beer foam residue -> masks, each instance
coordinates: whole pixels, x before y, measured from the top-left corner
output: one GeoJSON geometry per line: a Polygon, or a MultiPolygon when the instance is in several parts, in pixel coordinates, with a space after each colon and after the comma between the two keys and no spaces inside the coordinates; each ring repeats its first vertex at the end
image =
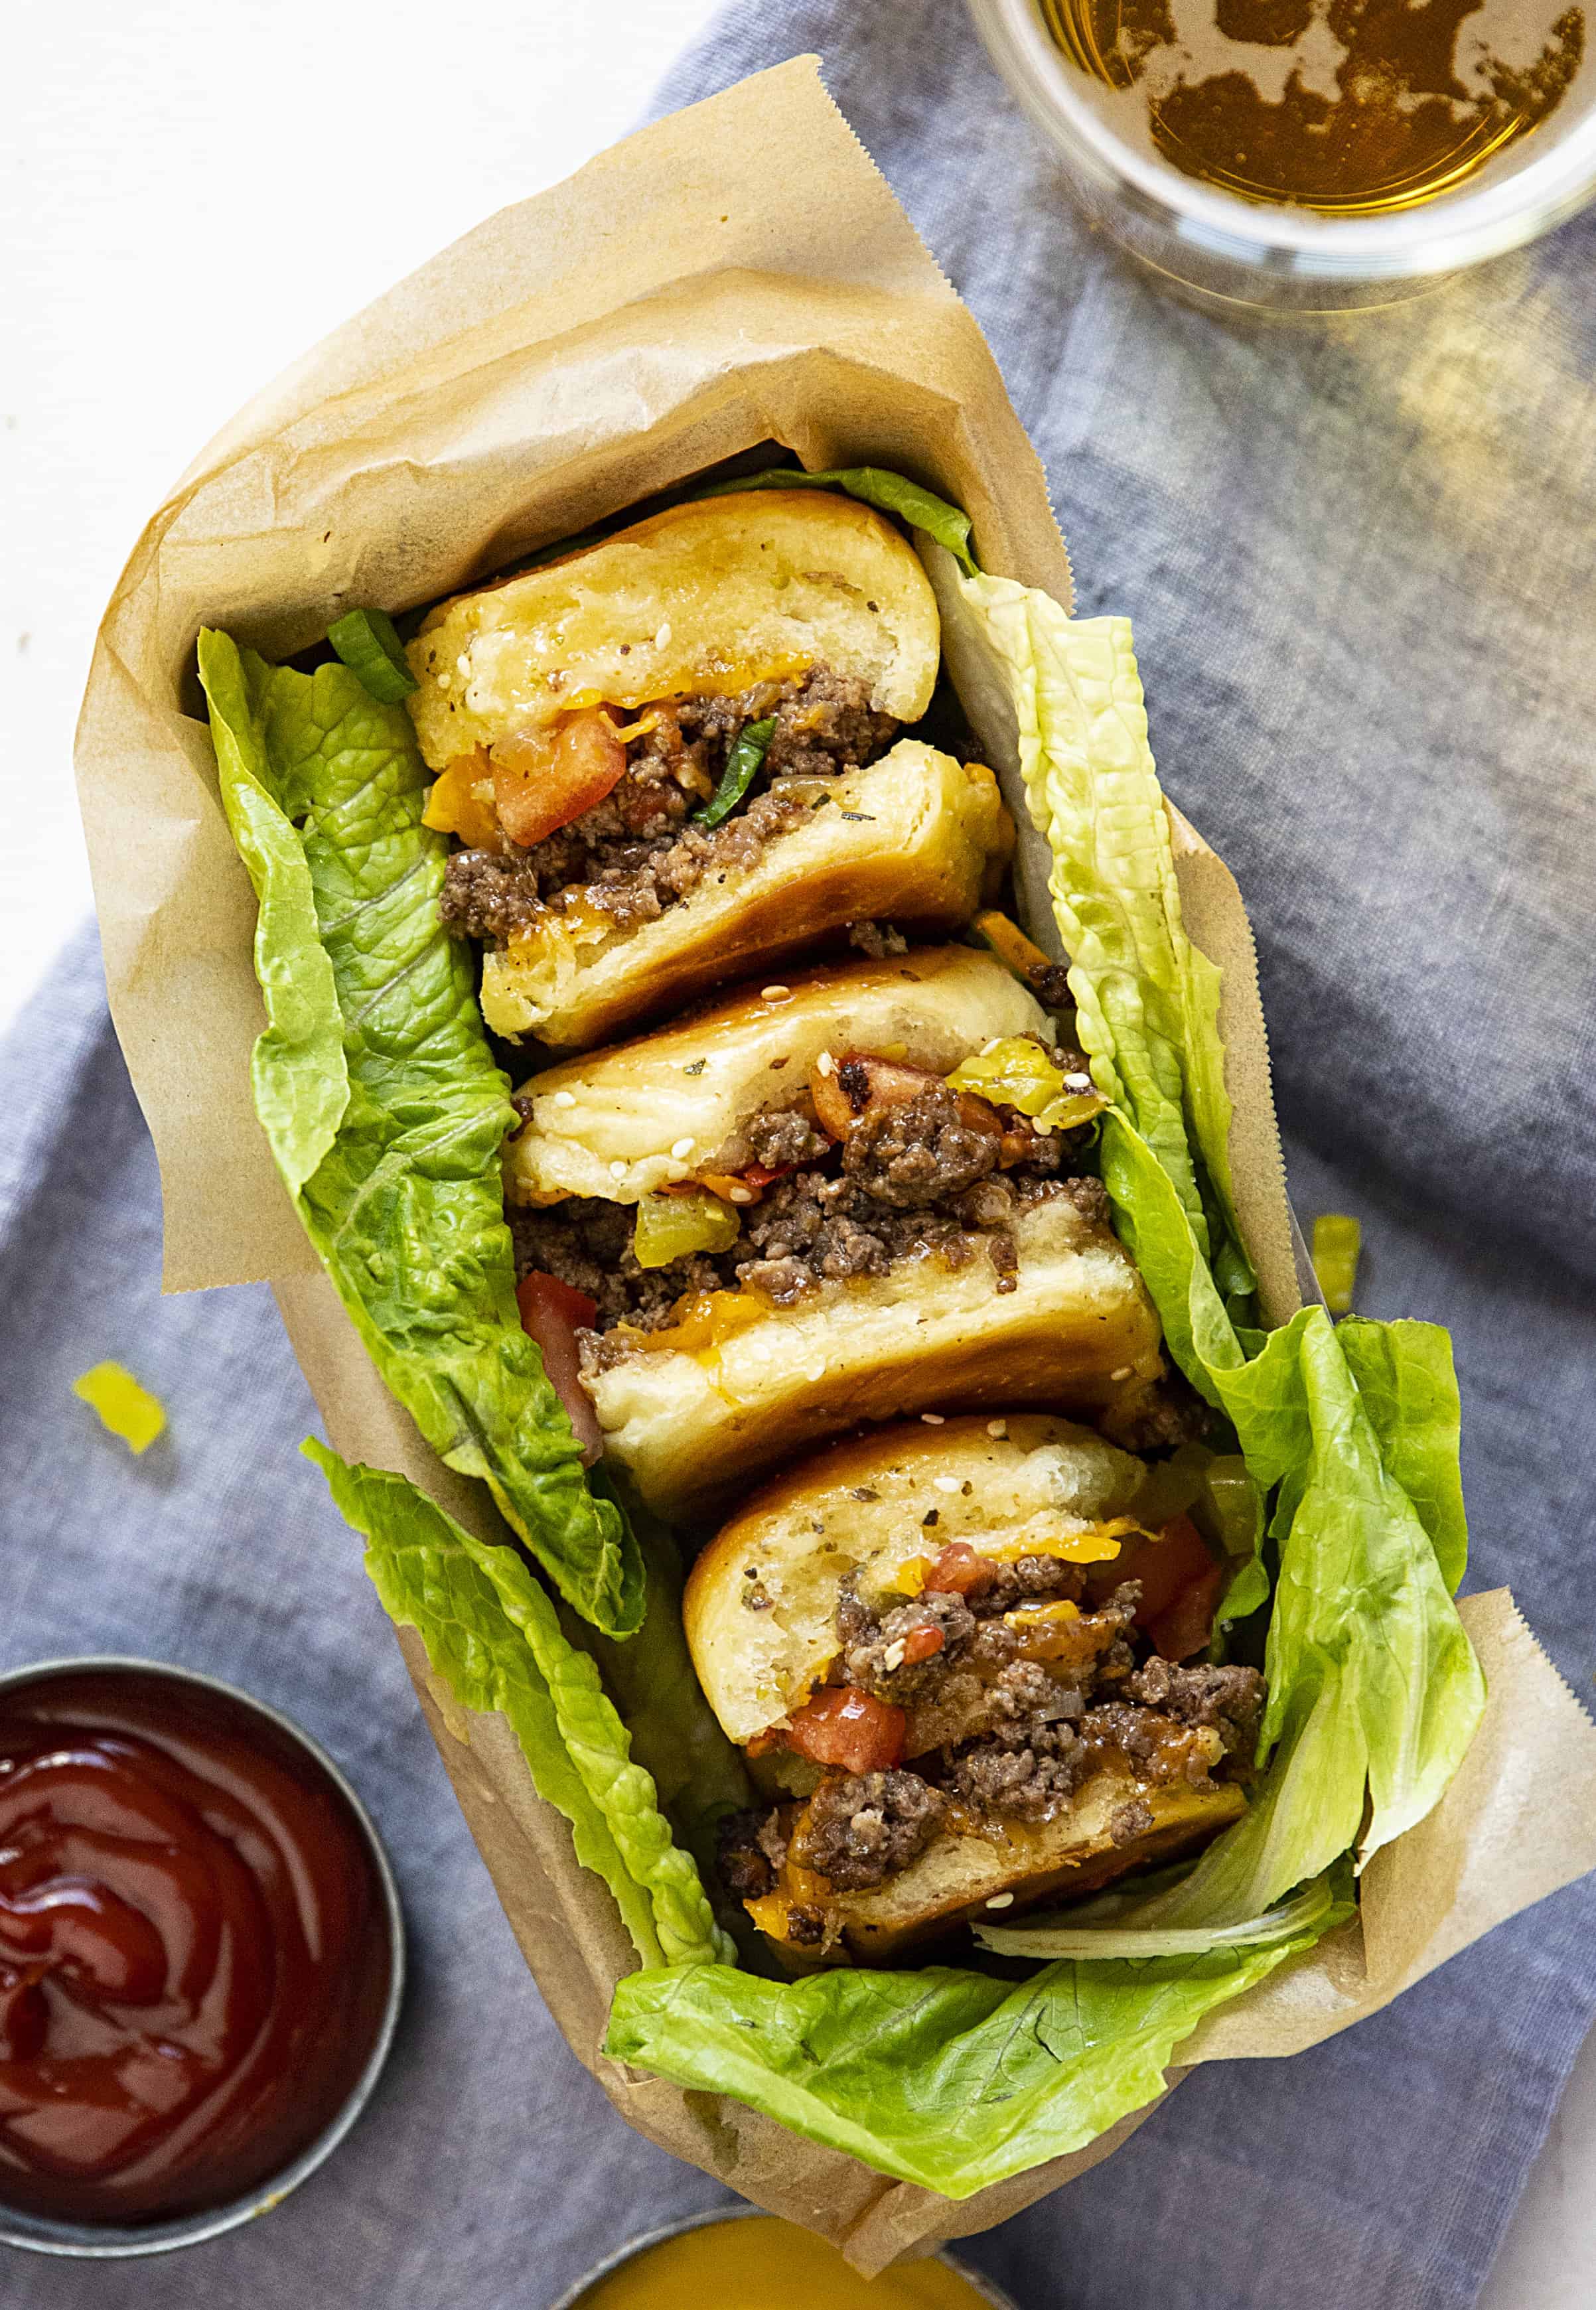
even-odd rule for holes
{"type": "Polygon", "coordinates": [[[1541,124],[1561,101],[1583,62],[1586,28],[1578,6],[1536,22],[1511,0],[1042,0],[1050,30],[1073,62],[1111,89],[1134,94],[1154,147],[1170,164],[1228,193],[1349,216],[1405,208],[1453,189],[1508,144],[1541,124]]]}

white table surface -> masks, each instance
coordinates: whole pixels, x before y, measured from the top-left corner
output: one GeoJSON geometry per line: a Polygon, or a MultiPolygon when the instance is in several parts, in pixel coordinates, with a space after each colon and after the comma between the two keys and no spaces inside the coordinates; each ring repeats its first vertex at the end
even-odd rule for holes
{"type": "MultiPolygon", "coordinates": [[[[715,13],[711,0],[481,0],[467,13],[408,0],[81,0],[78,7],[17,10],[5,39],[10,100],[0,169],[0,1029],[42,978],[62,938],[91,906],[70,769],[72,731],[100,610],[143,520],[198,447],[256,386],[401,274],[497,208],[558,180],[627,129],[669,59],[715,13]]],[[[1596,2054],[1588,2046],[1483,2300],[1485,2310],[1567,2310],[1596,2291],[1596,2054]]]]}

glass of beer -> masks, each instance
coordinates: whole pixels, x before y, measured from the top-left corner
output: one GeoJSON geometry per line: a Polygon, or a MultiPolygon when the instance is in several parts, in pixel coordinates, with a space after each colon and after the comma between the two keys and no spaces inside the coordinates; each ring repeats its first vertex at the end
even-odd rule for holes
{"type": "Polygon", "coordinates": [[[1414,293],[1449,274],[1519,246],[1567,216],[1596,191],[1596,39],[1588,39],[1583,7],[1563,0],[969,0],[993,62],[1057,152],[1077,199],[1095,224],[1175,284],[1205,299],[1315,312],[1374,305],[1414,293]]]}

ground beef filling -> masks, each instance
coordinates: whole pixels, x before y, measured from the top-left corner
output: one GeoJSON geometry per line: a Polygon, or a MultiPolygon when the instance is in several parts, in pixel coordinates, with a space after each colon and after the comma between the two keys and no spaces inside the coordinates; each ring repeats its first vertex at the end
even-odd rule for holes
{"type": "Polygon", "coordinates": [[[498,944],[523,933],[542,909],[578,899],[627,932],[659,917],[707,879],[751,869],[770,842],[802,821],[822,799],[787,782],[828,777],[871,761],[890,744],[899,725],[870,707],[868,683],[820,665],[796,680],[760,684],[733,697],[690,699],[648,708],[650,727],[629,742],[627,769],[612,791],[591,811],[530,848],[467,849],[449,860],[439,903],[441,920],[454,933],[498,944]],[[722,825],[710,830],[689,822],[714,792],[731,748],[745,725],[773,716],[776,725],[748,801],[722,825]]]}
{"type": "Polygon", "coordinates": [[[632,1253],[633,1207],[577,1197],[544,1210],[511,1209],[519,1275],[540,1270],[584,1292],[597,1307],[594,1331],[584,1335],[585,1371],[599,1370],[627,1349],[623,1339],[604,1346],[603,1336],[620,1325],[649,1332],[667,1325],[683,1298],[714,1290],[751,1290],[776,1307],[790,1307],[825,1282],[884,1276],[904,1258],[933,1256],[952,1269],[984,1257],[999,1293],[1015,1289],[1019,1264],[1011,1229],[1021,1213],[1039,1201],[1064,1195],[1094,1220],[1106,1217],[1105,1191],[1095,1177],[1069,1175],[1082,1159],[1082,1134],[1025,1135],[1023,1159],[1002,1163],[1016,1151],[1013,1138],[969,1127],[957,1095],[932,1078],[913,1101],[862,1119],[840,1147],[818,1130],[806,1107],[767,1114],[743,1125],[705,1168],[740,1175],[754,1167],[783,1173],[742,1214],[740,1240],[725,1252],[691,1255],[655,1269],[642,1268],[632,1253]]]}
{"type": "Polygon", "coordinates": [[[878,1615],[845,1588],[837,1613],[838,1663],[834,1677],[906,1711],[906,1762],[889,1771],[826,1774],[809,1800],[737,1815],[722,1830],[721,1867],[729,1888],[745,1900],[772,1891],[787,1860],[821,1875],[837,1892],[880,1887],[917,1858],[952,1812],[961,1824],[1043,1823],[1055,1817],[1105,1764],[1131,1772],[1140,1792],[1115,1810],[1108,1832],[1117,1845],[1132,1845],[1154,1821],[1144,1791],[1175,1785],[1203,1789],[1248,1774],[1266,1693],[1262,1677],[1245,1666],[1178,1665],[1154,1655],[1137,1661],[1139,1585],[1128,1582],[1094,1598],[1081,1568],[1039,1556],[997,1567],[972,1594],[930,1591],[878,1615]],[[1074,1602],[1068,1661],[1025,1657],[1026,1635],[1002,1620],[1018,1603],[1074,1602]],[[941,1640],[935,1654],[906,1662],[906,1638],[932,1628],[941,1640]]]}

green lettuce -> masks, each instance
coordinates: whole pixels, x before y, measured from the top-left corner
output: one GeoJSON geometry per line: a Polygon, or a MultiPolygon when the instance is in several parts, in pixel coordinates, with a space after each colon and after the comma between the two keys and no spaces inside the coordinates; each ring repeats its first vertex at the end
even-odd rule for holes
{"type": "Polygon", "coordinates": [[[1266,1976],[1349,1914],[1345,1903],[1320,1912],[1308,1931],[1271,1942],[1173,1958],[1054,1963],[1019,1986],[975,1971],[931,1967],[910,1971],[838,1970],[780,1984],[722,1967],[642,1970],[618,1984],[605,2045],[608,2054],[666,2077],[684,2089],[728,2093],[817,2142],[849,2152],[877,2170],[958,2199],[1084,2145],[1161,2093],[1165,2071],[1200,2020],[1266,1976]]]}
{"type": "Polygon", "coordinates": [[[1078,1011],[1078,1030],[1099,1087],[1124,1108],[1175,1185],[1205,1257],[1220,1271],[1227,1294],[1245,1295],[1253,1286],[1233,1210],[1228,1147],[1231,1112],[1219,1029],[1219,971],[1185,934],[1167,812],[1150,751],[1144,701],[1127,619],[1072,620],[1045,593],[981,574],[958,581],[959,600],[1001,667],[1016,717],[1020,769],[1031,817],[1049,841],[1054,861],[1050,887],[1078,1011]]]}
{"type": "Polygon", "coordinates": [[[676,1845],[650,1776],[631,1756],[631,1741],[591,1658],[562,1632],[555,1606],[513,1547],[479,1541],[403,1476],[346,1462],[312,1437],[301,1448],[321,1470],[345,1520],[367,1536],[366,1568],[390,1617],[421,1634],[432,1669],[462,1706],[478,1714],[502,1713],[515,1732],[538,1793],[570,1822],[577,1859],[608,1884],[643,1965],[656,1967],[711,1962],[731,1955],[731,1945],[716,1925],[693,1858],[676,1845]]]}
{"type": "Polygon", "coordinates": [[[299,838],[270,790],[240,656],[224,637],[202,636],[202,671],[212,701],[212,730],[229,824],[260,901],[252,953],[269,1025],[254,1047],[251,1079],[255,1103],[290,1194],[297,1196],[331,1148],[351,1097],[337,994],[331,961],[321,942],[313,883],[299,838]]]}
{"type": "MultiPolygon", "coordinates": [[[[693,2090],[724,2092],[884,2172],[958,2198],[1083,2144],[1151,2100],[1200,2019],[1308,1948],[1351,1911],[1347,1854],[1366,1859],[1435,1804],[1478,1724],[1484,1684],[1450,1600],[1465,1562],[1456,1388],[1446,1335],[1426,1324],[1331,1324],[1315,1307],[1270,1335],[1253,1329],[1253,1280],[1234,1213],[1218,971],[1187,935],[1127,623],[1072,621],[1047,597],[978,572],[967,517],[898,474],[860,467],[819,475],[776,470],[716,488],[835,487],[895,515],[953,557],[952,596],[1014,711],[1027,801],[1053,852],[1052,890],[1093,1075],[1111,1100],[1099,1147],[1117,1229],[1149,1286],[1174,1360],[1235,1429],[1252,1481],[1271,1497],[1277,1576],[1266,1645],[1269,1703],[1258,1753],[1266,1771],[1246,1814],[1195,1863],[1119,1896],[1100,1955],[1064,1955],[1018,1985],[987,1969],[835,1970],[783,1982],[737,1967],[665,1814],[702,1856],[720,1813],[747,1799],[742,1767],[698,1692],[680,1626],[680,1579],[669,1538],[640,1518],[641,1554],[601,1470],[588,1511],[613,1515],[629,1553],[608,1595],[642,1637],[616,1645],[561,1617],[511,1548],[483,1549],[400,1479],[350,1469],[315,1446],[345,1514],[372,1537],[368,1562],[390,1613],[421,1628],[436,1668],[468,1706],[501,1708],[515,1726],[537,1785],[571,1819],[579,1859],[610,1882],[644,1965],[618,1985],[605,2051],[693,2090]]],[[[430,925],[442,847],[412,829],[410,852],[383,852],[395,805],[418,818],[422,779],[402,714],[365,738],[370,700],[311,697],[238,654],[206,669],[230,818],[263,899],[258,964],[269,1020],[256,1055],[256,1099],[308,1220],[365,1205],[359,1146],[373,1097],[361,1008],[411,962],[402,931],[430,925]],[[359,838],[324,834],[362,744],[385,790],[377,823],[349,785],[359,838]],[[379,919],[369,975],[350,968],[338,936],[369,906],[379,919]],[[360,857],[331,890],[325,847],[360,857]]],[[[438,1056],[463,1019],[476,1039],[446,1075],[476,1090],[462,1134],[507,1120],[462,966],[438,1011],[438,1056]]],[[[1240,1550],[1227,1618],[1269,1601],[1262,1553],[1240,1550]]],[[[575,1545],[556,1515],[556,1558],[599,1564],[587,1533],[575,1545]]],[[[391,1074],[427,1078],[424,1109],[440,1087],[401,1051],[391,1074]]]]}
{"type": "MultiPolygon", "coordinates": [[[[1014,711],[1027,801],[1054,855],[1051,889],[1083,1041],[1100,1086],[1115,1100],[1100,1130],[1101,1168],[1119,1231],[1158,1307],[1170,1354],[1201,1393],[1233,1422],[1250,1473],[1278,1494],[1271,1528],[1280,1562],[1264,1661],[1271,1692],[1259,1749],[1271,1768],[1247,1815],[1210,1848],[1180,1888],[1149,1903],[1146,1922],[1193,1929],[1253,1917],[1355,1845],[1361,1863],[1430,1810],[1457,1767],[1484,1710],[1483,1678],[1451,1601],[1467,1546],[1456,1462],[1456,1392],[1444,1336],[1429,1327],[1350,1324],[1339,1334],[1318,1307],[1267,1337],[1245,1326],[1247,1272],[1232,1207],[1218,972],[1184,934],[1169,832],[1126,621],[1071,621],[1048,597],[1005,579],[955,578],[955,602],[1003,679],[1014,711]]],[[[1236,1613],[1262,1602],[1262,1566],[1253,1559],[1236,1613]]]]}
{"type": "Polygon", "coordinates": [[[489,1051],[466,951],[441,930],[437,907],[448,843],[421,823],[429,783],[405,708],[376,701],[348,667],[327,664],[308,675],[273,666],[209,631],[198,644],[226,812],[261,902],[256,956],[269,1020],[253,1057],[256,1109],[306,1229],[384,1379],[448,1466],[487,1482],[497,1504],[576,1610],[614,1636],[635,1630],[642,1616],[642,1562],[618,1507],[589,1491],[570,1423],[517,1316],[512,1244],[505,1219],[499,1150],[515,1121],[507,1082],[489,1051]]]}
{"type": "MultiPolygon", "coordinates": [[[[713,1873],[716,1827],[726,1813],[751,1804],[755,1796],[740,1750],[728,1740],[703,1694],[692,1665],[681,1618],[682,1579],[681,1552],[672,1533],[629,1496],[625,1505],[641,1550],[646,1577],[646,1606],[640,1632],[620,1643],[587,1628],[572,1628],[573,1637],[594,1658],[630,1735],[632,1755],[653,1777],[663,1806],[702,1867],[713,1873]]],[[[609,1482],[608,1471],[600,1466],[593,1480],[596,1486],[609,1482]]],[[[740,1927],[747,1922],[739,1906],[733,1921],[740,1927]]]]}
{"type": "Polygon", "coordinates": [[[1448,1589],[1455,1593],[1467,1568],[1468,1537],[1461,1477],[1461,1406],[1450,1336],[1443,1327],[1410,1319],[1382,1323],[1351,1316],[1337,1326],[1337,1336],[1390,1472],[1411,1500],[1428,1533],[1448,1589]]]}
{"type": "Polygon", "coordinates": [[[974,578],[978,572],[970,547],[972,525],[968,515],[907,478],[889,469],[864,466],[811,473],[796,467],[776,467],[714,483],[697,494],[711,497],[754,490],[810,488],[838,491],[903,520],[910,528],[926,533],[952,555],[965,572],[974,578]]]}

